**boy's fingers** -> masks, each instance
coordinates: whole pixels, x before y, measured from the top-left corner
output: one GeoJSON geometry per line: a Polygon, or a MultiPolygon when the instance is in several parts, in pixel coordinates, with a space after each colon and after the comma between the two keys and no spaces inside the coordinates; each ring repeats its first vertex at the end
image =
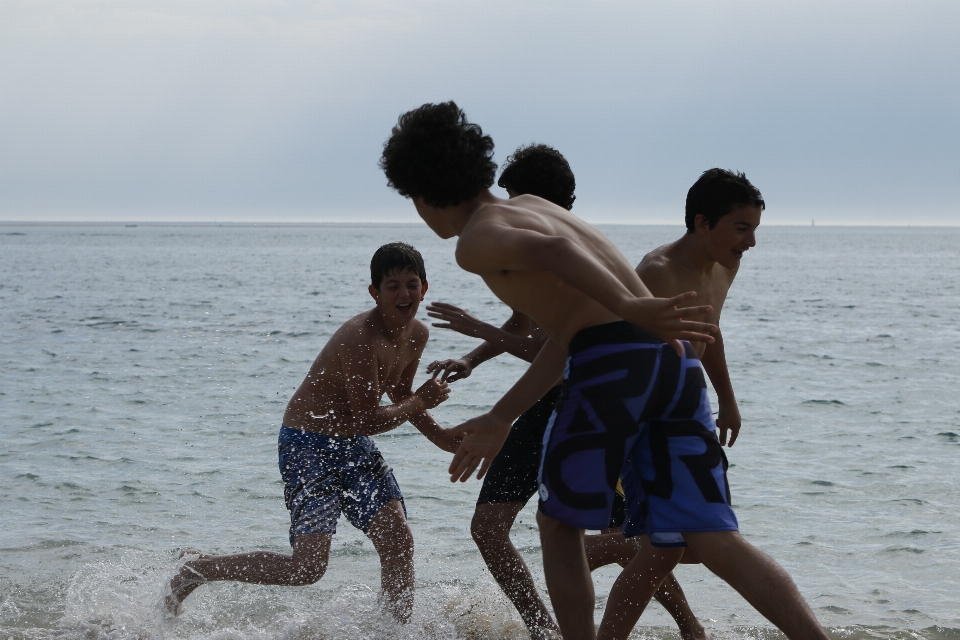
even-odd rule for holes
{"type": "Polygon", "coordinates": [[[668,299],[668,306],[672,306],[678,303],[688,299],[695,298],[697,295],[696,291],[690,291],[680,294],[668,299]]]}
{"type": "Polygon", "coordinates": [[[694,315],[706,314],[712,312],[712,306],[708,305],[702,305],[704,306],[676,308],[672,310],[672,315],[679,317],[694,315]]]}
{"type": "Polygon", "coordinates": [[[485,458],[477,474],[477,480],[482,480],[489,468],[492,462],[492,458],[485,458]]]}
{"type": "Polygon", "coordinates": [[[678,339],[696,342],[704,342],[711,344],[715,342],[715,338],[709,334],[690,331],[683,331],[678,334],[678,339]]]}
{"type": "Polygon", "coordinates": [[[484,459],[477,456],[471,457],[471,459],[464,473],[461,477],[459,482],[465,482],[469,480],[473,473],[479,465],[484,459]]]}
{"type": "Polygon", "coordinates": [[[428,310],[435,308],[447,310],[451,310],[460,311],[457,307],[448,303],[438,302],[431,302],[427,307],[428,310]]]}
{"type": "Polygon", "coordinates": [[[679,339],[672,339],[668,340],[668,344],[673,347],[676,352],[677,352],[678,356],[683,357],[684,353],[684,348],[682,344],[679,339]]]}
{"type": "Polygon", "coordinates": [[[732,447],[737,439],[738,433],[739,433],[739,429],[731,429],[730,432],[729,447],[732,447]]]}
{"type": "Polygon", "coordinates": [[[458,476],[456,470],[460,467],[462,462],[468,454],[461,441],[461,444],[458,448],[450,465],[448,468],[448,472],[451,476],[451,482],[455,482],[458,476]]]}
{"type": "Polygon", "coordinates": [[[473,461],[475,455],[468,453],[462,457],[458,465],[451,473],[451,482],[465,482],[476,465],[473,461]]]}

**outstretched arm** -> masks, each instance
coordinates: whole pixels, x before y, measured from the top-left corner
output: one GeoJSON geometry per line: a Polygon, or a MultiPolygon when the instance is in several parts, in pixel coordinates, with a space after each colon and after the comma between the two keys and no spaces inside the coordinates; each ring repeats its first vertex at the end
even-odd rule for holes
{"type": "Polygon", "coordinates": [[[449,468],[452,481],[466,481],[479,466],[478,479],[482,478],[502,446],[514,421],[560,381],[567,354],[566,349],[552,340],[548,340],[526,372],[488,413],[469,420],[455,429],[463,434],[463,439],[449,468]]]}
{"type": "Polygon", "coordinates": [[[648,329],[668,341],[681,354],[680,340],[712,342],[711,332],[716,330],[716,325],[684,320],[684,315],[709,313],[711,307],[688,307],[682,310],[677,308],[678,303],[696,296],[695,292],[690,292],[668,299],[651,298],[648,290],[632,269],[624,270],[624,276],[631,279],[631,290],[603,264],[569,238],[549,235],[526,229],[519,229],[495,222],[475,226],[469,235],[462,235],[457,248],[457,261],[465,270],[480,274],[496,271],[549,271],[567,284],[593,299],[621,318],[648,329]]]}
{"type": "Polygon", "coordinates": [[[718,396],[718,410],[717,425],[720,432],[719,437],[721,445],[726,445],[729,431],[729,446],[733,446],[738,436],[741,425],[741,418],[730,378],[725,356],[723,337],[720,329],[714,334],[715,342],[707,346],[706,350],[701,358],[701,362],[718,396]]]}
{"type": "MultiPolygon", "coordinates": [[[[459,434],[454,433],[452,429],[443,428],[431,415],[427,410],[411,415],[407,420],[431,442],[438,447],[448,452],[455,452],[462,438],[459,434]]],[[[395,406],[416,395],[412,390],[412,384],[415,376],[419,361],[411,362],[401,375],[397,385],[387,390],[387,394],[395,406]]],[[[446,384],[441,382],[440,385],[446,388],[446,384]]]]}
{"type": "Polygon", "coordinates": [[[482,322],[467,311],[446,303],[434,303],[427,307],[429,316],[442,320],[446,323],[433,323],[435,327],[451,329],[465,335],[482,338],[486,340],[462,358],[431,362],[426,371],[435,375],[442,373],[441,380],[450,382],[469,377],[476,366],[500,355],[506,351],[528,362],[532,362],[543,344],[543,339],[529,337],[530,331],[530,321],[526,315],[515,311],[501,328],[482,322]]]}
{"type": "Polygon", "coordinates": [[[446,383],[432,378],[427,380],[415,393],[410,390],[419,360],[415,359],[404,371],[397,387],[385,389],[389,397],[399,400],[389,405],[379,405],[382,393],[377,360],[367,345],[348,345],[343,346],[339,355],[345,383],[345,388],[357,433],[364,435],[373,435],[391,430],[406,421],[438,405],[447,399],[450,391],[446,383]]]}

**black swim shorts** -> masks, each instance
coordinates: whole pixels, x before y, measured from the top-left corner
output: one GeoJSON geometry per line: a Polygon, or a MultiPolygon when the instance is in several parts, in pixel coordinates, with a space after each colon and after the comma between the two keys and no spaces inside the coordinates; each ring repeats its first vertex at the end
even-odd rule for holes
{"type": "Polygon", "coordinates": [[[560,394],[560,386],[552,389],[514,423],[499,453],[494,459],[484,479],[477,504],[513,502],[526,502],[537,492],[538,484],[537,480],[543,446],[544,434],[555,404],[560,394]]]}

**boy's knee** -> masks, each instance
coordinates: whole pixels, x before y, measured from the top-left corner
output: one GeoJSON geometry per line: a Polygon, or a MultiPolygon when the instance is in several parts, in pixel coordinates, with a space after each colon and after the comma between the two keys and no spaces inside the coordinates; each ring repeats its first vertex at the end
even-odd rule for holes
{"type": "Polygon", "coordinates": [[[475,543],[480,547],[495,542],[499,541],[508,536],[509,529],[504,527],[502,523],[496,521],[492,518],[479,507],[475,512],[471,521],[470,532],[475,543]]]}
{"type": "Polygon", "coordinates": [[[317,559],[301,562],[297,567],[295,576],[296,584],[302,586],[314,584],[320,580],[325,573],[327,566],[327,561],[317,559]]]}

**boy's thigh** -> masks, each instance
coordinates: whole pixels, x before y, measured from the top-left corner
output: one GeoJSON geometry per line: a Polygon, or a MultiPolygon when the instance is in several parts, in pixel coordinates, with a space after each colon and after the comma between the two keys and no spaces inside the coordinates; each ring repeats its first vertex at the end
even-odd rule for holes
{"type": "Polygon", "coordinates": [[[373,543],[377,551],[381,556],[385,554],[394,555],[412,553],[413,539],[406,518],[405,510],[402,502],[398,499],[393,499],[379,509],[375,515],[371,518],[366,531],[367,535],[373,543]]]}
{"type": "Polygon", "coordinates": [[[333,535],[332,533],[309,533],[295,536],[293,544],[293,558],[301,562],[311,562],[321,564],[326,564],[333,535]]]}
{"type": "Polygon", "coordinates": [[[369,527],[374,518],[391,502],[397,503],[390,511],[398,509],[404,515],[405,508],[401,491],[392,470],[386,463],[371,439],[356,450],[350,467],[341,473],[340,500],[340,508],[352,525],[365,533],[369,533],[369,527]]]}

